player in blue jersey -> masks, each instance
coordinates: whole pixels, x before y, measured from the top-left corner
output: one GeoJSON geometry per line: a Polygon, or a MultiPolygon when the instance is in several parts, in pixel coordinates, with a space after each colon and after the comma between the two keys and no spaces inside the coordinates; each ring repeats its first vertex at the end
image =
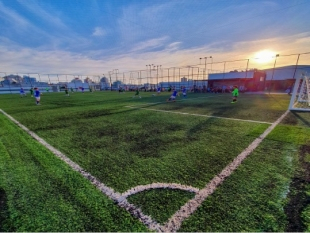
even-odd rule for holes
{"type": "Polygon", "coordinates": [[[23,88],[21,88],[20,91],[20,96],[22,97],[26,96],[26,94],[23,88]]]}
{"type": "Polygon", "coordinates": [[[187,91],[185,85],[182,90],[183,98],[187,98],[187,91]]]}
{"type": "Polygon", "coordinates": [[[81,88],[82,92],[83,94],[84,92],[84,87],[81,88]]]}
{"type": "Polygon", "coordinates": [[[157,94],[158,96],[161,92],[161,87],[158,87],[157,90],[157,94]]]}
{"type": "Polygon", "coordinates": [[[36,105],[40,105],[40,92],[37,87],[33,89],[36,90],[34,92],[34,96],[36,99],[36,105]]]}
{"type": "Polygon", "coordinates": [[[171,101],[175,102],[176,96],[178,95],[178,91],[175,89],[169,99],[167,99],[167,102],[171,101]]]}

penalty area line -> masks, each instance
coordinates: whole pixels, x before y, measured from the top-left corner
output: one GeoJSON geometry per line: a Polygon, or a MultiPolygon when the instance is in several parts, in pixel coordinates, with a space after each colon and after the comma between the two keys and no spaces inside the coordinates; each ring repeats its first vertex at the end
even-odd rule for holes
{"type": "Polygon", "coordinates": [[[271,125],[273,123],[261,121],[249,120],[233,118],[222,117],[216,116],[207,115],[199,114],[189,113],[183,112],[179,112],[164,110],[153,109],[149,108],[138,107],[128,106],[124,106],[128,108],[133,108],[147,110],[161,112],[177,114],[186,115],[198,116],[212,118],[226,119],[227,120],[241,121],[255,123],[269,124],[271,125]]]}
{"type": "MultiPolygon", "coordinates": [[[[135,105],[124,106],[127,107],[141,106],[148,105],[159,104],[168,103],[165,101],[160,102],[148,103],[147,103],[135,105]]],[[[215,96],[210,96],[206,97],[201,97],[191,98],[187,99],[189,98],[177,100],[174,102],[179,102],[184,101],[197,99],[204,98],[208,98],[217,97],[215,96]]],[[[222,95],[216,95],[219,96],[224,96],[222,95]]]]}

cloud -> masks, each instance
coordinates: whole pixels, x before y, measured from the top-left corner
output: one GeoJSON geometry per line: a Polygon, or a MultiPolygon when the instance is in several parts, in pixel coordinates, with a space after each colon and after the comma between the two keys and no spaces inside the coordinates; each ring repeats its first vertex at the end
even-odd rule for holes
{"type": "Polygon", "coordinates": [[[0,0],[0,17],[14,23],[19,28],[29,27],[30,25],[30,23],[28,21],[13,10],[3,5],[3,4],[0,0]]]}
{"type": "Polygon", "coordinates": [[[63,29],[68,29],[66,25],[55,15],[57,15],[56,13],[52,13],[51,10],[48,11],[44,9],[36,2],[32,0],[22,1],[23,0],[18,0],[19,3],[29,11],[33,14],[38,16],[40,19],[41,20],[45,20],[43,21],[47,22],[55,27],[57,27],[63,29]]]}
{"type": "Polygon", "coordinates": [[[100,37],[106,35],[106,31],[102,28],[100,27],[95,27],[93,32],[92,35],[95,36],[99,36],[100,37]]]}
{"type": "Polygon", "coordinates": [[[138,43],[131,49],[131,52],[136,52],[140,51],[153,49],[156,48],[163,46],[164,46],[166,40],[167,42],[168,38],[169,37],[165,37],[167,36],[159,38],[152,39],[138,43]]]}

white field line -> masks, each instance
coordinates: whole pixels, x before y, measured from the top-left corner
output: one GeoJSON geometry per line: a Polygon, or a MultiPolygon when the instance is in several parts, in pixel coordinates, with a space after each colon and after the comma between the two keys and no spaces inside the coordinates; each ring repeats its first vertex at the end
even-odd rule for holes
{"type": "Polygon", "coordinates": [[[243,151],[234,159],[232,163],[227,166],[207,184],[205,188],[201,189],[195,196],[194,198],[189,201],[176,212],[161,229],[161,231],[168,232],[173,232],[177,231],[180,227],[183,221],[191,215],[202,203],[207,197],[213,193],[216,189],[227,177],[231,175],[233,171],[237,169],[237,168],[242,162],[263,140],[267,136],[283,119],[289,112],[289,109],[270,126],[266,129],[264,133],[257,138],[243,151]]]}
{"type": "Polygon", "coordinates": [[[137,186],[130,189],[123,193],[122,192],[122,196],[127,198],[129,196],[146,190],[151,189],[163,189],[161,188],[177,189],[191,192],[198,193],[199,191],[199,189],[191,186],[182,185],[174,183],[151,183],[153,184],[143,185],[137,186]]]}
{"type": "MultiPolygon", "coordinates": [[[[220,96],[224,96],[222,95],[217,95],[213,96],[201,97],[192,98],[186,99],[188,98],[184,99],[176,100],[175,102],[185,101],[186,100],[190,100],[202,98],[210,98],[220,96]]],[[[135,105],[125,106],[126,107],[140,106],[149,105],[164,103],[168,103],[165,101],[160,102],[148,103],[135,105]]]]}
{"type": "Polygon", "coordinates": [[[211,118],[215,118],[231,120],[240,121],[256,123],[271,124],[273,124],[269,122],[259,121],[249,120],[233,118],[222,117],[214,116],[199,114],[194,114],[182,112],[171,111],[163,110],[154,109],[150,108],[136,107],[129,106],[125,106],[125,107],[130,108],[134,108],[146,110],[161,112],[171,113],[178,114],[186,115],[199,116],[211,118]]]}
{"type": "Polygon", "coordinates": [[[98,179],[87,172],[77,164],[72,161],[62,153],[58,150],[49,144],[33,132],[27,128],[8,114],[1,109],[0,111],[12,121],[25,131],[30,135],[36,140],[48,149],[56,156],[62,160],[67,164],[74,170],[80,173],[83,177],[87,179],[103,193],[118,204],[121,207],[126,209],[130,213],[137,218],[151,230],[160,231],[160,225],[149,216],[145,215],[141,210],[127,201],[126,197],[123,197],[120,193],[116,192],[111,188],[107,187],[105,184],[101,183],[98,179]]]}

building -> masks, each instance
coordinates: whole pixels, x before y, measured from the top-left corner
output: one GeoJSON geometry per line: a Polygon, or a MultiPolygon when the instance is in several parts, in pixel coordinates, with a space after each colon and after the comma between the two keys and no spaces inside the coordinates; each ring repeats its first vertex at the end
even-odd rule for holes
{"type": "Polygon", "coordinates": [[[227,73],[223,73],[209,74],[208,79],[208,84],[210,88],[218,88],[222,89],[224,87],[228,88],[236,85],[249,91],[263,91],[267,90],[278,91],[284,91],[290,87],[294,84],[295,78],[301,76],[302,73],[310,73],[310,65],[300,65],[296,66],[289,66],[279,67],[268,69],[259,70],[255,69],[247,71],[242,71],[240,72],[236,71],[232,71],[227,73]]]}

